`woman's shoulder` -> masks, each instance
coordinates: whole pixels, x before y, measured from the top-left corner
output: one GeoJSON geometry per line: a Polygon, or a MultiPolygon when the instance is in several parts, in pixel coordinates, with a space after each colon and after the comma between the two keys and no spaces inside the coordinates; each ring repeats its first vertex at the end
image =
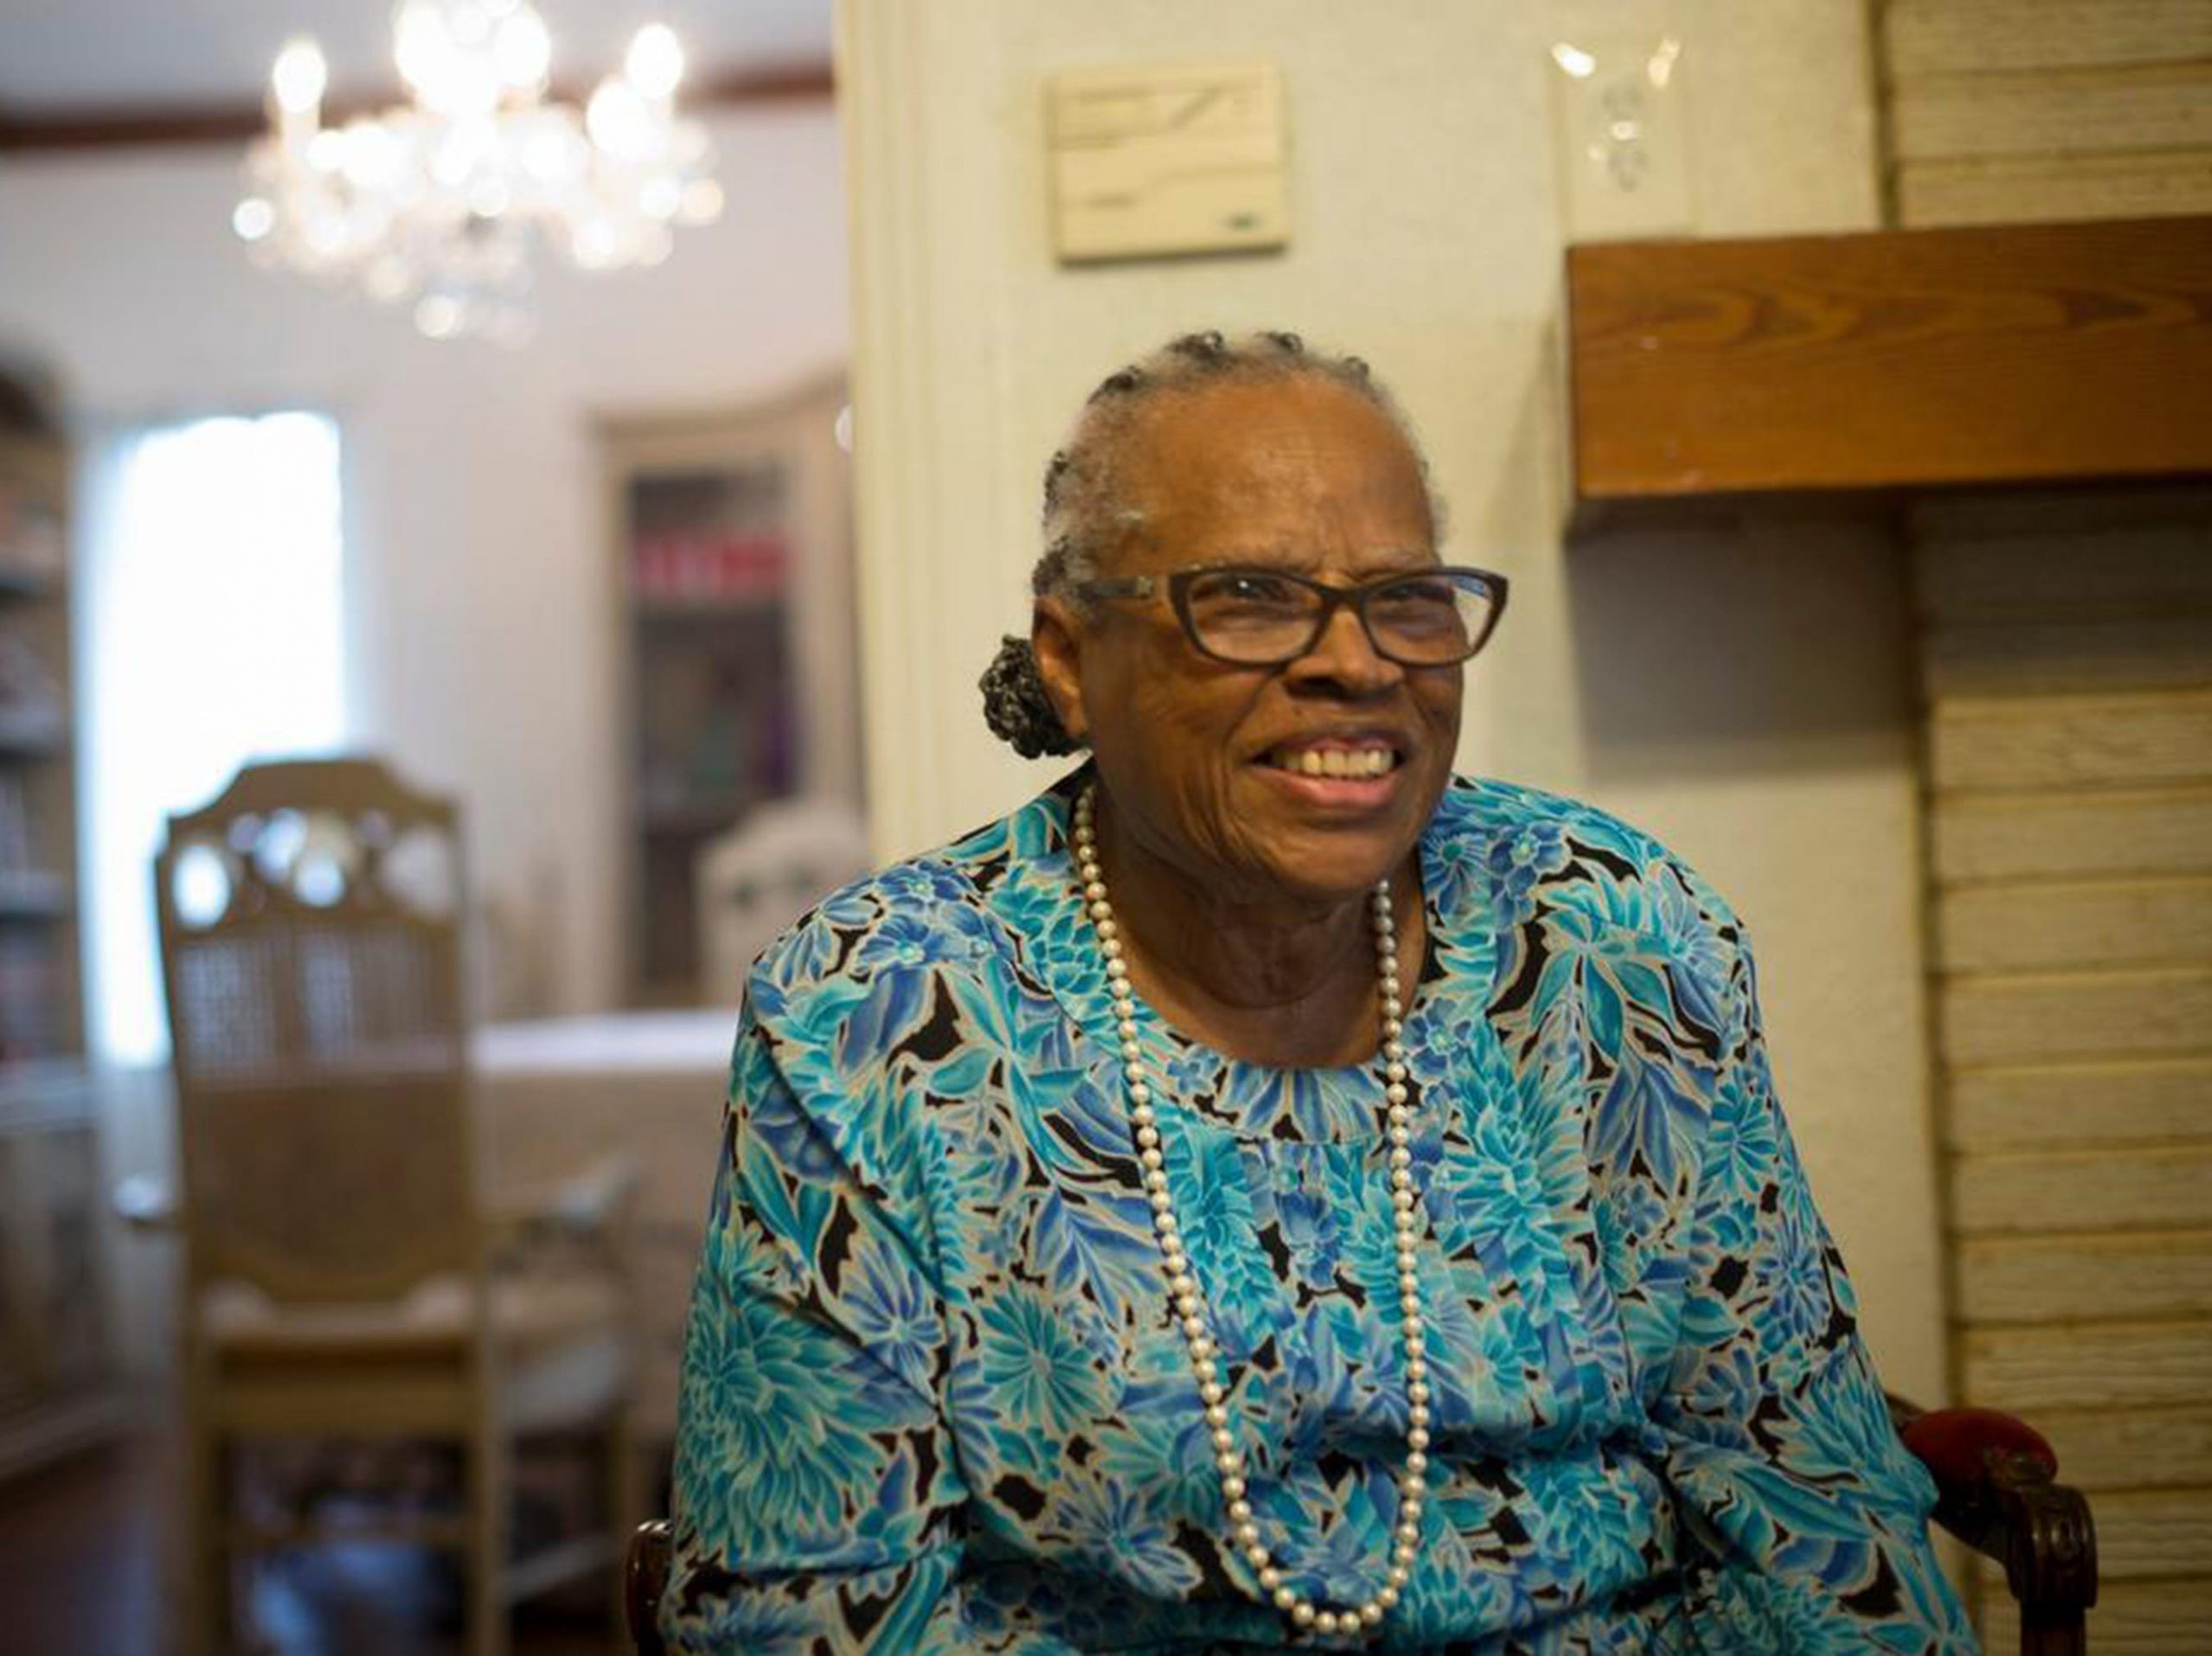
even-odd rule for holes
{"type": "Polygon", "coordinates": [[[1691,932],[1732,949],[1742,942],[1743,925],[1730,904],[1691,863],[1654,834],[1598,806],[1529,786],[1488,777],[1454,775],[1430,828],[1432,858],[1465,885],[1478,886],[1490,919],[1510,927],[1547,917],[1679,941],[1691,932]]]}
{"type": "Polygon", "coordinates": [[[820,900],[764,950],[747,978],[753,1000],[786,1001],[836,983],[854,986],[921,969],[976,961],[1002,952],[1007,939],[991,909],[1002,885],[1043,849],[1056,843],[1065,816],[1056,789],[945,844],[895,861],[843,885],[820,900]]]}

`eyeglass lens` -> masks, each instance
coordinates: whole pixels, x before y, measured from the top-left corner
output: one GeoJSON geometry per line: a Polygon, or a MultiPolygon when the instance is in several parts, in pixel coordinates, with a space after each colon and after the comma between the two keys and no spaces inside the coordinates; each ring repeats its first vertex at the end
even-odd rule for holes
{"type": "MultiPolygon", "coordinates": [[[[1224,659],[1256,665],[1288,661],[1311,648],[1318,640],[1330,599],[1325,589],[1297,579],[1262,571],[1205,571],[1188,584],[1185,609],[1200,647],[1224,659]]],[[[1359,600],[1370,640],[1379,653],[1408,666],[1447,665],[1467,659],[1484,639],[1497,602],[1491,587],[1477,576],[1436,571],[1419,574],[1366,589],[1359,600]]]]}

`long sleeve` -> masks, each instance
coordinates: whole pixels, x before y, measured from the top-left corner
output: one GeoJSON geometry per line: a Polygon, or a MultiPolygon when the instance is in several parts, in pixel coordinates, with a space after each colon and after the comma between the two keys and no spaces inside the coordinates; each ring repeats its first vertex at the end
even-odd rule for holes
{"type": "Polygon", "coordinates": [[[1688,1238],[1689,1279],[1676,1352],[1654,1417],[1669,1440],[1669,1472],[1685,1538],[1688,1648],[1798,1656],[1844,1656],[1866,1651],[1971,1653],[1976,1646],[1928,1542],[1933,1486],[1896,1438],[1879,1382],[1857,1330],[1853,1289],[1816,1209],[1770,1085],[1749,952],[1733,954],[1715,1099],[1688,1238]]]}
{"type": "Polygon", "coordinates": [[[675,1561],[661,1616],[670,1649],[700,1656],[767,1656],[771,1653],[918,1652],[963,1648],[952,1584],[963,1555],[957,1513],[965,1496],[937,1401],[946,1347],[944,1314],[915,1227],[890,1219],[883,1173],[840,1117],[845,1105],[794,1087],[749,1002],[734,1055],[722,1147],[683,1360],[675,1470],[675,1561]]]}

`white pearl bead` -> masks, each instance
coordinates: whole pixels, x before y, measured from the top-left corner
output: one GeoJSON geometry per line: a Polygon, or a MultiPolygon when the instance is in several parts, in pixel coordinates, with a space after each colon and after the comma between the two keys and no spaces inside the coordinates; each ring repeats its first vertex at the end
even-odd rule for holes
{"type": "Polygon", "coordinates": [[[1279,1586],[1272,1591],[1272,1600],[1277,1608],[1289,1613],[1298,1607],[1300,1602],[1294,1591],[1287,1586],[1279,1586]]]}
{"type": "Polygon", "coordinates": [[[1281,1585],[1282,1579],[1281,1570],[1270,1563],[1259,1567],[1257,1578],[1262,1587],[1271,1594],[1281,1585]]]}
{"type": "Polygon", "coordinates": [[[1338,1631],[1338,1616],[1333,1611],[1322,1610],[1317,1611],[1312,1621],[1314,1632],[1324,1636],[1333,1636],[1338,1631]]]}
{"type": "Polygon", "coordinates": [[[1313,1627],[1319,1613],[1312,1604],[1300,1602],[1292,1611],[1292,1619],[1301,1629],[1313,1627]]]}

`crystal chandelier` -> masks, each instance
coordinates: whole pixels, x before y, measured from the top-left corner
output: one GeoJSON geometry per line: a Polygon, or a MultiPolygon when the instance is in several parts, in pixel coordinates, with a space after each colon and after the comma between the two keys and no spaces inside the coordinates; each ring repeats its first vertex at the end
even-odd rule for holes
{"type": "Polygon", "coordinates": [[[586,271],[655,264],[671,251],[673,226],[711,222],[723,205],[704,128],[673,110],[684,57],[674,34],[657,23],[637,33],[620,73],[603,80],[583,108],[546,100],[551,38],[530,0],[402,0],[393,12],[396,62],[414,102],[327,127],[321,120],[326,62],[312,41],[294,40],[278,54],[270,80],[270,131],[248,151],[248,192],[234,211],[233,226],[259,262],[334,280],[355,279],[378,301],[410,303],[416,327],[433,339],[474,334],[517,344],[531,331],[533,268],[543,242],[586,271]]]}

